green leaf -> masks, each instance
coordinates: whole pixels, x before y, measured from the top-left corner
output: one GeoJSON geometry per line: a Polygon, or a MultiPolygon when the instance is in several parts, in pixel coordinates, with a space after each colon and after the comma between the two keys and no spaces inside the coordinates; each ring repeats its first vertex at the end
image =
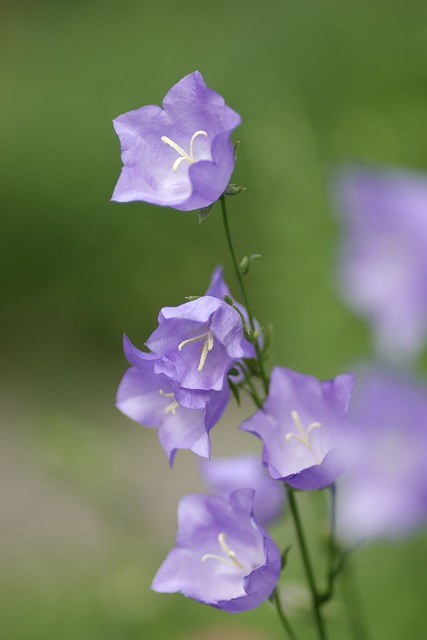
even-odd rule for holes
{"type": "Polygon", "coordinates": [[[235,399],[238,406],[240,407],[240,393],[239,389],[235,384],[229,377],[228,381],[230,389],[235,399]]]}
{"type": "Polygon", "coordinates": [[[230,196],[234,196],[239,194],[243,191],[246,191],[246,188],[244,187],[233,184],[230,183],[226,188],[224,191],[223,195],[230,196]]]}
{"type": "Polygon", "coordinates": [[[292,545],[288,545],[284,550],[281,555],[281,570],[283,571],[287,564],[288,556],[289,553],[292,547],[292,545]]]}
{"type": "Polygon", "coordinates": [[[212,203],[206,207],[199,209],[197,213],[198,213],[199,223],[202,223],[210,214],[212,210],[215,203],[212,203]]]}

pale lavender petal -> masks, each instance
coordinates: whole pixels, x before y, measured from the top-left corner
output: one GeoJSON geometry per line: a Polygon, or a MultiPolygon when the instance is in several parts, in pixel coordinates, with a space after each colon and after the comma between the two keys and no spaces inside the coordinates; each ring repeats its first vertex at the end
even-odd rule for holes
{"type": "Polygon", "coordinates": [[[221,265],[218,265],[215,269],[212,275],[209,287],[205,294],[207,296],[209,296],[224,300],[225,296],[231,297],[230,291],[224,279],[223,274],[223,269],[221,265]]]}
{"type": "Polygon", "coordinates": [[[168,456],[170,466],[172,466],[175,455],[178,449],[188,449],[200,456],[209,459],[211,446],[207,430],[205,426],[205,414],[204,410],[190,410],[179,406],[173,416],[171,414],[164,419],[159,429],[158,435],[160,443],[168,456]]]}
{"type": "Polygon", "coordinates": [[[151,105],[123,114],[114,120],[114,127],[121,141],[123,169],[111,199],[121,202],[140,200],[185,211],[205,207],[216,201],[224,192],[234,168],[234,154],[230,134],[241,122],[239,115],[226,105],[222,97],[206,85],[200,73],[197,71],[186,76],[170,89],[163,101],[163,108],[151,105]]]}
{"type": "Polygon", "coordinates": [[[283,480],[292,486],[302,489],[320,489],[333,482],[342,470],[343,466],[336,454],[328,456],[335,448],[340,450],[347,427],[347,412],[353,384],[353,376],[349,374],[339,376],[333,380],[321,382],[312,376],[304,375],[282,367],[274,367],[272,374],[269,394],[263,407],[241,425],[242,429],[255,434],[263,441],[263,460],[273,478],[283,480]]]}
{"type": "Polygon", "coordinates": [[[243,490],[232,493],[228,501],[220,497],[197,494],[186,496],[181,500],[178,511],[178,530],[175,548],[169,553],[153,580],[152,589],[161,592],[180,592],[199,601],[230,612],[244,611],[255,608],[270,596],[276,585],[280,574],[281,564],[280,552],[270,537],[254,520],[252,516],[253,490],[243,490]],[[235,562],[228,554],[228,549],[235,553],[235,562]]]}
{"type": "Polygon", "coordinates": [[[156,373],[165,373],[181,387],[200,391],[223,390],[228,371],[234,362],[247,354],[246,342],[244,338],[241,318],[238,312],[225,302],[210,296],[205,296],[177,307],[164,307],[159,315],[159,326],[146,342],[148,348],[159,356],[155,366],[156,373]]]}
{"type": "Polygon", "coordinates": [[[122,413],[139,423],[147,427],[157,427],[162,423],[165,418],[165,411],[171,402],[171,398],[161,394],[160,390],[164,393],[172,393],[172,388],[166,376],[160,375],[154,375],[152,369],[139,369],[135,367],[131,367],[124,374],[118,389],[116,401],[116,405],[122,413]]]}

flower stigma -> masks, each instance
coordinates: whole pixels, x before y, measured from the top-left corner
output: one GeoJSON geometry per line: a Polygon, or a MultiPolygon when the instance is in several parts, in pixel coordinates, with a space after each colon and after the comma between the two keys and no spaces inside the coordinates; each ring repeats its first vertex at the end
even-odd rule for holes
{"type": "Polygon", "coordinates": [[[185,340],[181,342],[178,346],[178,350],[181,351],[183,347],[189,344],[200,340],[204,340],[202,348],[198,367],[197,371],[202,371],[205,364],[208,353],[213,349],[214,343],[214,338],[213,334],[209,328],[207,331],[199,335],[185,340]]]}
{"type": "Polygon", "coordinates": [[[194,155],[193,149],[194,141],[198,136],[202,135],[207,138],[208,134],[203,130],[198,130],[192,135],[190,142],[190,150],[188,154],[184,149],[171,139],[166,136],[161,136],[161,141],[166,144],[167,144],[177,152],[181,157],[177,158],[172,167],[174,173],[177,173],[179,167],[182,162],[185,161],[189,162],[189,164],[193,164],[195,160],[194,155]]]}
{"type": "Polygon", "coordinates": [[[208,559],[213,559],[218,561],[229,566],[234,566],[241,570],[248,570],[237,558],[236,552],[229,548],[229,547],[225,541],[227,537],[226,533],[222,532],[217,535],[218,542],[224,555],[224,556],[208,553],[203,555],[200,562],[204,562],[208,559]]]}
{"type": "Polygon", "coordinates": [[[298,413],[295,409],[291,411],[291,416],[297,429],[298,433],[288,432],[285,436],[285,440],[288,444],[293,438],[303,445],[308,450],[312,453],[316,460],[319,465],[321,461],[313,450],[311,441],[310,440],[310,433],[316,428],[320,428],[323,426],[321,422],[313,422],[309,424],[309,425],[306,431],[298,413]]]}
{"type": "Polygon", "coordinates": [[[163,391],[161,388],[159,391],[160,396],[167,398],[174,398],[174,400],[165,408],[164,412],[166,413],[170,413],[175,416],[178,407],[180,406],[178,402],[176,401],[175,396],[173,392],[168,393],[163,391]]]}

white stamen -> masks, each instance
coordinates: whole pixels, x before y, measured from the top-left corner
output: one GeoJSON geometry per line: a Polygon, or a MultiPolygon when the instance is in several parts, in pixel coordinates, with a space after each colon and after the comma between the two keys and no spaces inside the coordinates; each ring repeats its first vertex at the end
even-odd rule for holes
{"type": "Polygon", "coordinates": [[[229,548],[225,540],[227,536],[223,531],[217,537],[220,546],[224,556],[216,554],[207,553],[202,556],[201,561],[204,562],[208,559],[213,559],[229,566],[234,566],[241,570],[248,570],[237,558],[236,552],[229,548]]]}
{"type": "Polygon", "coordinates": [[[162,397],[170,397],[175,399],[168,405],[167,406],[164,411],[166,413],[170,413],[173,415],[177,414],[176,413],[177,409],[180,405],[179,404],[176,400],[173,392],[167,393],[161,389],[160,388],[159,393],[162,397]]]}
{"type": "Polygon", "coordinates": [[[173,165],[172,169],[174,173],[177,173],[179,167],[182,162],[185,161],[189,162],[191,164],[195,161],[193,149],[194,140],[200,135],[207,137],[208,134],[202,130],[198,130],[192,135],[190,142],[190,149],[189,154],[179,145],[167,136],[162,136],[161,141],[166,144],[167,144],[177,152],[181,157],[177,158],[173,165]]]}
{"type": "Polygon", "coordinates": [[[285,436],[285,440],[288,444],[293,438],[299,442],[310,451],[318,461],[318,457],[313,450],[312,445],[310,439],[310,434],[313,429],[323,427],[322,423],[318,422],[311,422],[306,431],[297,411],[292,409],[291,416],[297,429],[298,433],[288,432],[285,436]]]}
{"type": "Polygon", "coordinates": [[[214,337],[210,329],[198,336],[196,336],[188,339],[181,342],[178,346],[178,350],[181,351],[183,347],[189,344],[197,341],[204,340],[202,348],[198,367],[198,371],[202,371],[205,364],[208,353],[213,349],[214,343],[214,337]]]}

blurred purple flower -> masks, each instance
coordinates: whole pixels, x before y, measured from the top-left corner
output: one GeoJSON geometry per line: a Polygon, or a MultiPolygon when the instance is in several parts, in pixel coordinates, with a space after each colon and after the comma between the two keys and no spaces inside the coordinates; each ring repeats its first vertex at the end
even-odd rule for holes
{"type": "Polygon", "coordinates": [[[164,374],[155,374],[154,369],[158,356],[140,351],[124,336],[124,349],[128,360],[133,366],[125,372],[118,389],[116,403],[121,412],[137,422],[147,427],[159,427],[158,438],[172,465],[177,449],[189,449],[200,456],[209,458],[210,446],[209,431],[221,417],[229,401],[229,390],[227,384],[222,391],[191,391],[180,389],[164,374]]]}
{"type": "Polygon", "coordinates": [[[304,375],[282,367],[274,367],[272,374],[269,394],[263,407],[241,425],[241,429],[256,434],[263,442],[263,460],[273,478],[282,480],[296,489],[312,490],[324,488],[333,482],[342,471],[344,466],[340,451],[347,427],[347,414],[354,380],[352,374],[343,374],[334,379],[322,382],[311,376],[304,375]]]}
{"type": "Polygon", "coordinates": [[[256,608],[271,595],[277,583],[281,569],[281,558],[279,550],[271,538],[252,517],[253,491],[248,489],[233,492],[228,501],[221,497],[195,494],[185,496],[181,499],[178,509],[178,530],[175,547],[171,550],[155,576],[152,587],[156,592],[179,592],[198,601],[229,612],[238,612],[256,608]]]}
{"type": "Polygon", "coordinates": [[[348,442],[348,468],[339,482],[337,512],[339,534],[344,538],[353,541],[359,541],[366,538],[391,537],[405,533],[427,520],[427,386],[417,381],[388,372],[371,370],[358,374],[350,415],[352,425],[348,442]]]}
{"type": "Polygon", "coordinates": [[[114,201],[125,202],[138,200],[186,211],[205,207],[216,201],[224,192],[234,168],[234,153],[229,134],[241,123],[240,116],[224,103],[224,99],[206,85],[200,73],[196,71],[183,78],[169,90],[164,98],[162,108],[155,105],[148,105],[119,116],[113,122],[121,143],[123,168],[112,197],[114,201]]]}
{"type": "Polygon", "coordinates": [[[343,296],[349,304],[368,318],[372,326],[377,347],[381,355],[396,356],[412,356],[417,354],[427,336],[427,177],[402,171],[385,171],[357,168],[341,172],[336,187],[338,206],[343,218],[343,240],[341,248],[341,276],[343,296]]]}
{"type": "Polygon", "coordinates": [[[250,346],[244,338],[241,318],[238,312],[229,304],[211,296],[204,296],[176,307],[164,307],[159,314],[159,326],[146,342],[147,347],[160,357],[155,363],[154,369],[156,373],[164,373],[181,388],[204,391],[214,390],[219,391],[227,384],[226,377],[229,369],[235,361],[248,355],[250,346]]]}
{"type": "Polygon", "coordinates": [[[285,501],[285,493],[281,483],[271,478],[257,455],[248,454],[206,461],[201,461],[200,468],[206,484],[222,497],[226,498],[236,489],[250,488],[255,491],[254,504],[254,516],[260,524],[265,525],[278,517],[283,509],[285,501]]]}

